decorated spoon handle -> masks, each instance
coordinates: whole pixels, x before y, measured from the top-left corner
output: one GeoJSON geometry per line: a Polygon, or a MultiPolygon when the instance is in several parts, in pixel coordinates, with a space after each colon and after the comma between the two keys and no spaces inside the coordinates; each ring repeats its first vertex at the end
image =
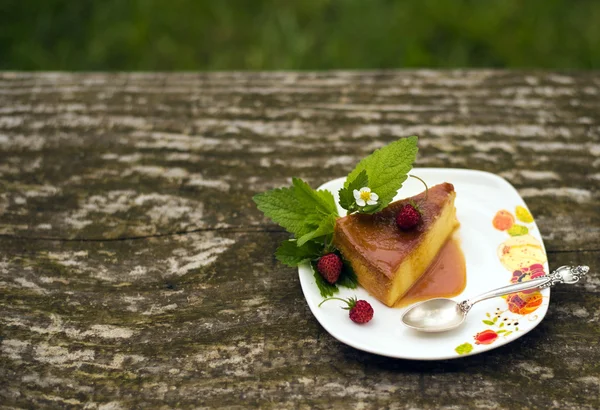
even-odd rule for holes
{"type": "Polygon", "coordinates": [[[562,266],[550,274],[529,281],[517,283],[489,291],[473,298],[464,301],[459,304],[461,310],[466,314],[471,308],[475,304],[481,301],[510,294],[538,288],[546,288],[559,283],[572,284],[578,282],[580,278],[586,274],[589,270],[589,266],[562,266]]]}

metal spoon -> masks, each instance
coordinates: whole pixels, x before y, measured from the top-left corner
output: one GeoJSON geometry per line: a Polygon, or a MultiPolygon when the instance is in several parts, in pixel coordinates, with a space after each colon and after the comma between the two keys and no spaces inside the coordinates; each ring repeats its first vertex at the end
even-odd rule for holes
{"type": "Polygon", "coordinates": [[[474,304],[484,300],[522,291],[538,288],[543,289],[559,283],[574,284],[589,271],[589,266],[562,266],[550,274],[526,282],[522,282],[492,290],[473,298],[458,303],[450,299],[438,298],[418,303],[409,308],[402,316],[402,322],[410,328],[425,332],[441,332],[453,329],[461,325],[465,320],[468,313],[474,304]]]}

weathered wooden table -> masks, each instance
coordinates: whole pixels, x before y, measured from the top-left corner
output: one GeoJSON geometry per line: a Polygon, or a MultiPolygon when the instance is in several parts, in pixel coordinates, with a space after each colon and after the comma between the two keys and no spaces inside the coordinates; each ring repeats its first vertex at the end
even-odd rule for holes
{"type": "Polygon", "coordinates": [[[390,72],[153,74],[0,73],[0,407],[79,407],[105,409],[156,407],[392,408],[515,408],[598,409],[600,398],[600,74],[490,71],[402,71],[390,72]],[[287,234],[261,217],[250,198],[256,192],[288,184],[292,175],[304,178],[314,186],[347,173],[359,159],[386,143],[408,134],[421,136],[417,166],[473,168],[500,174],[516,186],[536,217],[546,243],[551,267],[573,263],[590,265],[593,271],[576,288],[556,287],[546,319],[535,330],[515,342],[486,354],[441,363],[395,360],[358,351],[334,340],[314,319],[302,297],[296,270],[277,264],[272,253],[287,234]]]}

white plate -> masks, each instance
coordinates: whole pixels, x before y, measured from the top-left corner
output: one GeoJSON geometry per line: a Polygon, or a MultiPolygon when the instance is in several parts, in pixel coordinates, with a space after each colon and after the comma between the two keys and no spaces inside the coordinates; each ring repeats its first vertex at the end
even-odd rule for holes
{"type": "MultiPolygon", "coordinates": [[[[321,325],[336,339],[355,348],[377,354],[397,358],[424,360],[450,359],[479,353],[499,347],[524,335],[540,323],[547,311],[550,295],[549,289],[523,296],[529,299],[526,307],[518,312],[511,312],[507,299],[497,298],[475,304],[466,321],[460,328],[445,333],[429,334],[413,331],[403,326],[400,319],[406,308],[389,308],[375,299],[364,288],[350,289],[342,287],[336,297],[346,298],[352,296],[369,301],[374,309],[374,319],[365,325],[354,324],[348,317],[348,311],[340,308],[344,303],[337,301],[330,301],[318,307],[322,300],[309,265],[301,265],[298,270],[303,293],[312,312],[321,325]],[[501,316],[493,322],[497,312],[501,316]]],[[[467,284],[463,293],[453,299],[458,301],[510,283],[513,276],[514,266],[525,264],[529,266],[531,261],[525,262],[523,255],[537,254],[538,267],[549,273],[543,242],[535,222],[523,222],[515,218],[516,224],[526,227],[529,232],[525,235],[512,237],[509,233],[495,228],[493,221],[498,211],[506,210],[515,217],[517,205],[526,208],[525,203],[513,186],[501,177],[490,173],[472,170],[431,168],[415,168],[409,173],[419,176],[431,186],[444,182],[453,183],[457,194],[456,200],[457,216],[461,225],[457,233],[466,260],[467,284]],[[511,259],[501,262],[499,252],[506,249],[511,259]],[[513,242],[519,242],[520,246],[512,246],[513,242]]],[[[414,178],[408,178],[395,199],[400,199],[415,195],[423,190],[422,184],[414,178]]],[[[338,190],[343,186],[344,177],[326,183],[318,188],[331,191],[338,202],[338,190]]],[[[337,205],[341,216],[346,212],[337,205]]]]}

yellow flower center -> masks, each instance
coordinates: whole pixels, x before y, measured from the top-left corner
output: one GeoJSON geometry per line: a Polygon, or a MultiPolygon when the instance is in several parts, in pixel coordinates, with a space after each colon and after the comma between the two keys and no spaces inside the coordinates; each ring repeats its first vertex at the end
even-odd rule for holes
{"type": "Polygon", "coordinates": [[[370,192],[362,191],[364,192],[360,192],[360,198],[365,201],[368,201],[370,198],[371,194],[370,192]]]}

